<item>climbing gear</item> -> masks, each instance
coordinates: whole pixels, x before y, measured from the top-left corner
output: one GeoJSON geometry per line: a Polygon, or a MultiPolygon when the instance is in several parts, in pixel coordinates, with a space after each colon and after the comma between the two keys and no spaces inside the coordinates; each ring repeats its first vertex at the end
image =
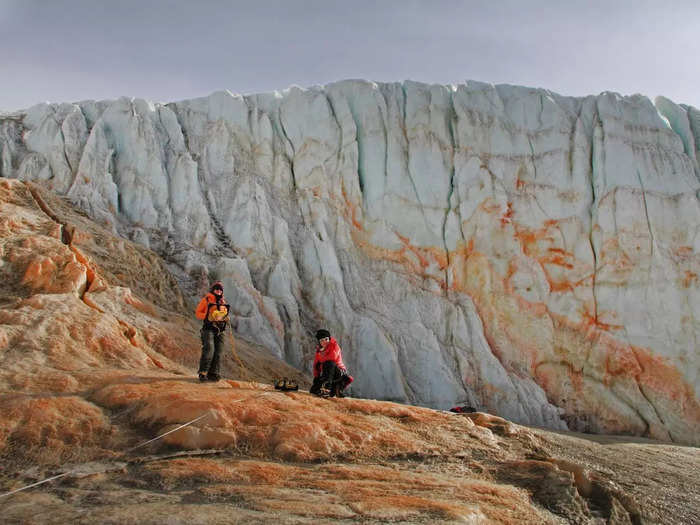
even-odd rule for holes
{"type": "Polygon", "coordinates": [[[218,309],[214,309],[209,312],[208,319],[212,322],[218,322],[225,321],[228,315],[228,309],[222,310],[218,309]]]}
{"type": "Polygon", "coordinates": [[[223,332],[230,319],[229,316],[230,305],[226,303],[214,303],[208,302],[206,308],[206,316],[204,322],[204,327],[208,329],[212,329],[218,332],[223,332]]]}
{"type": "Polygon", "coordinates": [[[321,377],[315,377],[313,381],[312,385],[309,391],[311,394],[320,397],[329,397],[330,391],[328,387],[328,382],[323,380],[321,377]]]}
{"type": "Polygon", "coordinates": [[[284,377],[283,379],[275,381],[274,386],[276,390],[287,391],[296,391],[299,389],[297,381],[291,380],[287,379],[289,378],[284,377]]]}
{"type": "Polygon", "coordinates": [[[311,394],[317,397],[326,398],[330,397],[330,395],[329,391],[325,388],[321,388],[319,389],[314,391],[310,391],[311,394]]]}

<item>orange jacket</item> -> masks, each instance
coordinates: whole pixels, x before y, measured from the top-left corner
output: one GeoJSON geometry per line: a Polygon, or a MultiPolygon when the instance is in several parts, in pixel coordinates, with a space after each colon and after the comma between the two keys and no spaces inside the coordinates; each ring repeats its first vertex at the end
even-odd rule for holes
{"type": "MultiPolygon", "coordinates": [[[[198,319],[203,320],[206,318],[208,310],[208,304],[217,302],[216,296],[212,293],[207,293],[202,299],[198,305],[196,309],[195,314],[198,319]]],[[[225,300],[222,294],[220,303],[225,303],[225,300]]]]}

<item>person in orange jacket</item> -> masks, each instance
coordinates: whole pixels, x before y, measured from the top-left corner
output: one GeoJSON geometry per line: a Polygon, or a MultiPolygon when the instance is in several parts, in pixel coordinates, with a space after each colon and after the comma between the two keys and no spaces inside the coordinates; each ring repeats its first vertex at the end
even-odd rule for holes
{"type": "Polygon", "coordinates": [[[220,381],[220,356],[224,341],[224,332],[229,320],[230,305],[226,303],[223,292],[223,285],[219,280],[212,284],[209,292],[201,300],[195,312],[196,317],[204,322],[200,331],[202,344],[202,352],[200,360],[198,375],[200,381],[220,381]]]}
{"type": "Polygon", "coordinates": [[[344,397],[343,391],[349,384],[353,382],[353,377],[349,375],[345,366],[342,360],[342,352],[340,346],[335,339],[331,337],[329,330],[321,329],[316,332],[316,338],[318,342],[313,367],[314,380],[311,388],[310,393],[317,395],[321,395],[323,386],[327,388],[331,397],[344,397]]]}

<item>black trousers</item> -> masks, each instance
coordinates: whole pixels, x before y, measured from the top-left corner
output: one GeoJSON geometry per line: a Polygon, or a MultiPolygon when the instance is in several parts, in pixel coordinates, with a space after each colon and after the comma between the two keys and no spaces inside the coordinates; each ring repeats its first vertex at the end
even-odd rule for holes
{"type": "Polygon", "coordinates": [[[202,343],[202,352],[199,367],[199,374],[205,374],[212,379],[220,379],[220,356],[224,343],[224,332],[213,329],[208,329],[202,328],[200,332],[202,343]]]}
{"type": "Polygon", "coordinates": [[[327,361],[322,364],[321,374],[314,379],[310,392],[316,394],[320,393],[322,387],[325,387],[332,392],[339,390],[341,391],[350,383],[346,372],[338,367],[334,361],[327,361]]]}

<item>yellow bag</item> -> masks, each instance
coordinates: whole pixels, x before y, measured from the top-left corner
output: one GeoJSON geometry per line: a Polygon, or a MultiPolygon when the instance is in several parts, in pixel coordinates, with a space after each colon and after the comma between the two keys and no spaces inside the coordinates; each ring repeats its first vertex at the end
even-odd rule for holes
{"type": "Polygon", "coordinates": [[[229,305],[223,304],[218,306],[213,303],[209,304],[207,319],[211,322],[224,322],[228,321],[229,311],[229,305]]]}

